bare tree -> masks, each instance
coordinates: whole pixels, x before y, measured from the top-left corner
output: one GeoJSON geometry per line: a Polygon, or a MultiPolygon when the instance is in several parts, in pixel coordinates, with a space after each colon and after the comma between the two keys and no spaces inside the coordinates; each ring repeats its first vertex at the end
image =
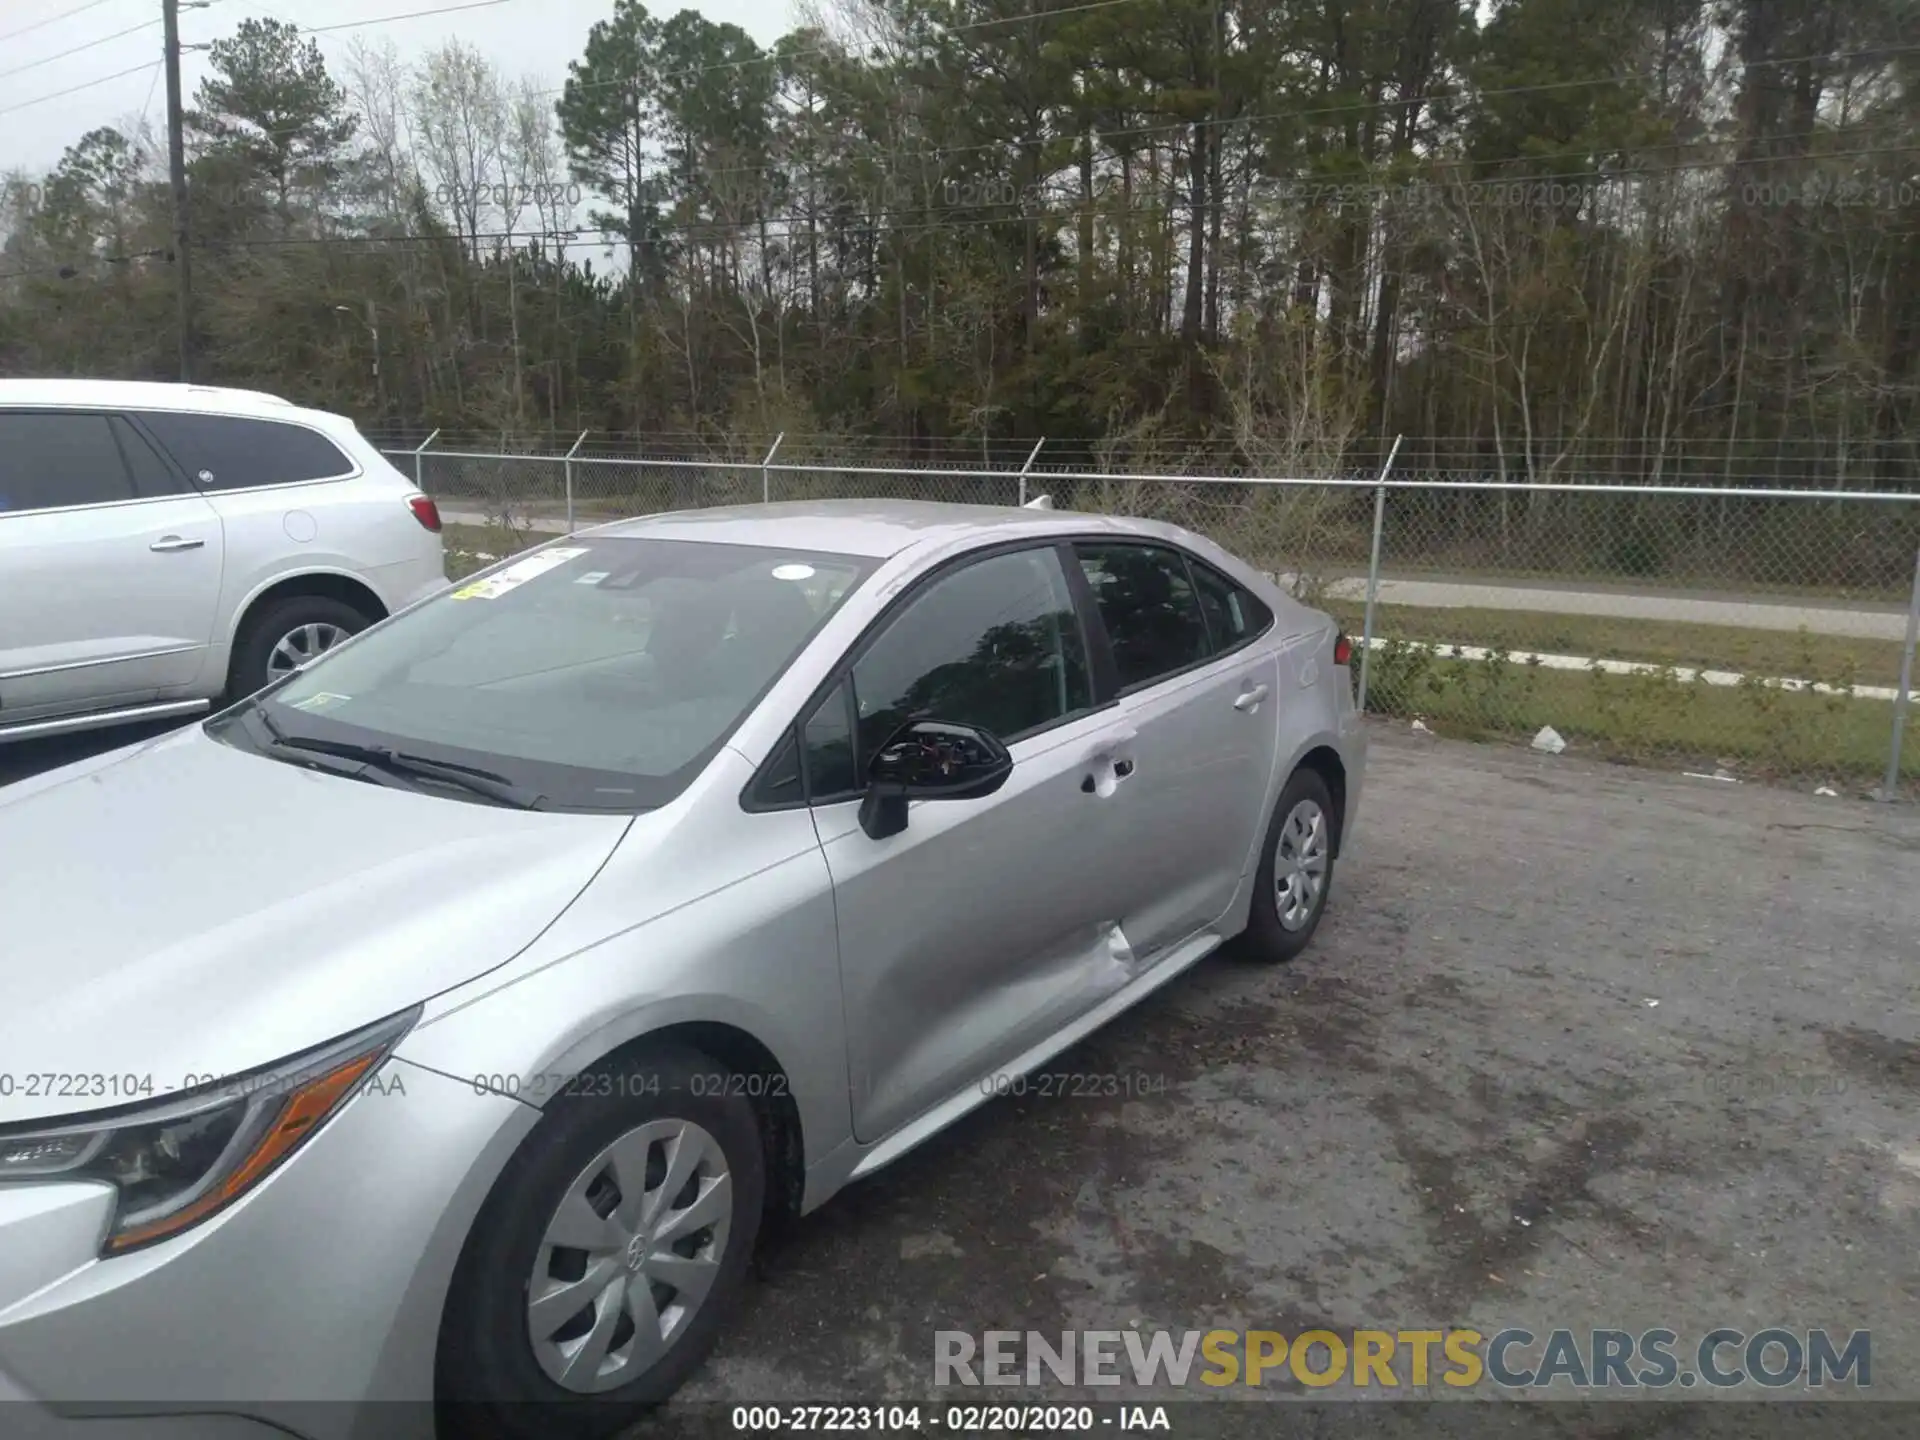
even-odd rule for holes
{"type": "Polygon", "coordinates": [[[435,182],[434,203],[446,208],[472,257],[480,258],[481,219],[499,212],[506,190],[502,175],[502,141],[509,132],[507,97],[498,73],[479,51],[453,39],[429,55],[414,74],[412,109],[426,171],[435,182]]]}

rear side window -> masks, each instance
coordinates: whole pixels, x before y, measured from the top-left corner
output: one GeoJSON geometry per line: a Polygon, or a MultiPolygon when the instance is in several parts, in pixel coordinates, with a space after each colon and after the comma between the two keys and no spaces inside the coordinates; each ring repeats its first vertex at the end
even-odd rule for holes
{"type": "Polygon", "coordinates": [[[182,469],[206,490],[223,491],[289,484],[346,476],[356,467],[328,438],[304,426],[254,418],[179,412],[143,412],[139,418],[182,469]]]}
{"type": "Polygon", "coordinates": [[[104,414],[0,411],[0,513],[109,503],[134,498],[134,487],[108,417],[104,414]]]}
{"type": "Polygon", "coordinates": [[[1212,653],[1207,624],[1183,555],[1157,546],[1122,543],[1077,545],[1076,550],[1110,641],[1122,690],[1144,685],[1173,674],[1207,658],[1212,653]]]}
{"type": "Polygon", "coordinates": [[[1271,611],[1258,599],[1217,572],[1198,562],[1189,560],[1189,566],[1215,654],[1230,651],[1263,632],[1272,620],[1271,611]]]}

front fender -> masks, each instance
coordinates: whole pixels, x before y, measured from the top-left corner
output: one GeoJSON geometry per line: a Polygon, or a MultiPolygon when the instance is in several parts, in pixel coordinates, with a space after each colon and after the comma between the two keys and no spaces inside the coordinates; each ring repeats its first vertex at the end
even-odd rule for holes
{"type": "MultiPolygon", "coordinates": [[[[399,1051],[406,1059],[541,1107],[611,1051],[671,1027],[695,1022],[728,1026],[745,1033],[776,1058],[798,1114],[809,1164],[852,1134],[838,942],[830,877],[807,811],[717,814],[702,805],[687,825],[648,827],[644,817],[587,889],[537,942],[507,966],[435,999],[399,1051]],[[738,880],[701,892],[696,880],[718,852],[738,862],[738,880]]],[[[736,794],[748,766],[736,759],[713,788],[736,794]]]]}

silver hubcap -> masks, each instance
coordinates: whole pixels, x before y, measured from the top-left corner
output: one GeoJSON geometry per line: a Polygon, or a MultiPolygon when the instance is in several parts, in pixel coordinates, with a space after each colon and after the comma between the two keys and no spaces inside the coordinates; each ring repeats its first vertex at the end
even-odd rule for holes
{"type": "Polygon", "coordinates": [[[1314,800],[1300,800],[1287,815],[1277,840],[1274,869],[1276,910],[1283,929],[1294,933],[1306,927],[1316,912],[1325,888],[1328,866],[1326,815],[1314,800]]]}
{"type": "Polygon", "coordinates": [[[719,1143],[699,1125],[679,1119],[661,1119],[628,1132],[596,1156],[572,1181],[544,1233],[527,1290],[529,1334],[541,1370],[567,1390],[592,1394],[626,1384],[645,1374],[686,1330],[717,1275],[728,1241],[733,1196],[730,1177],[719,1143]]]}
{"type": "Polygon", "coordinates": [[[281,638],[270,652],[268,667],[269,678],[277,678],[305,664],[349,637],[347,630],[329,623],[314,623],[298,627],[281,638]]]}

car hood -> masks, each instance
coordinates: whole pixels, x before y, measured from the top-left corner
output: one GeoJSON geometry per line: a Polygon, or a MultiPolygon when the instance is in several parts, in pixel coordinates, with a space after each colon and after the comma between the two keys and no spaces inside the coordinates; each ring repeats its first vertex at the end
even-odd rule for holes
{"type": "Polygon", "coordinates": [[[0,1124],[86,1112],[152,1096],[278,1061],[479,976],[522,950],[580,893],[631,825],[631,817],[533,813],[387,788],[277,762],[212,741],[196,728],[0,789],[0,1124]]]}

